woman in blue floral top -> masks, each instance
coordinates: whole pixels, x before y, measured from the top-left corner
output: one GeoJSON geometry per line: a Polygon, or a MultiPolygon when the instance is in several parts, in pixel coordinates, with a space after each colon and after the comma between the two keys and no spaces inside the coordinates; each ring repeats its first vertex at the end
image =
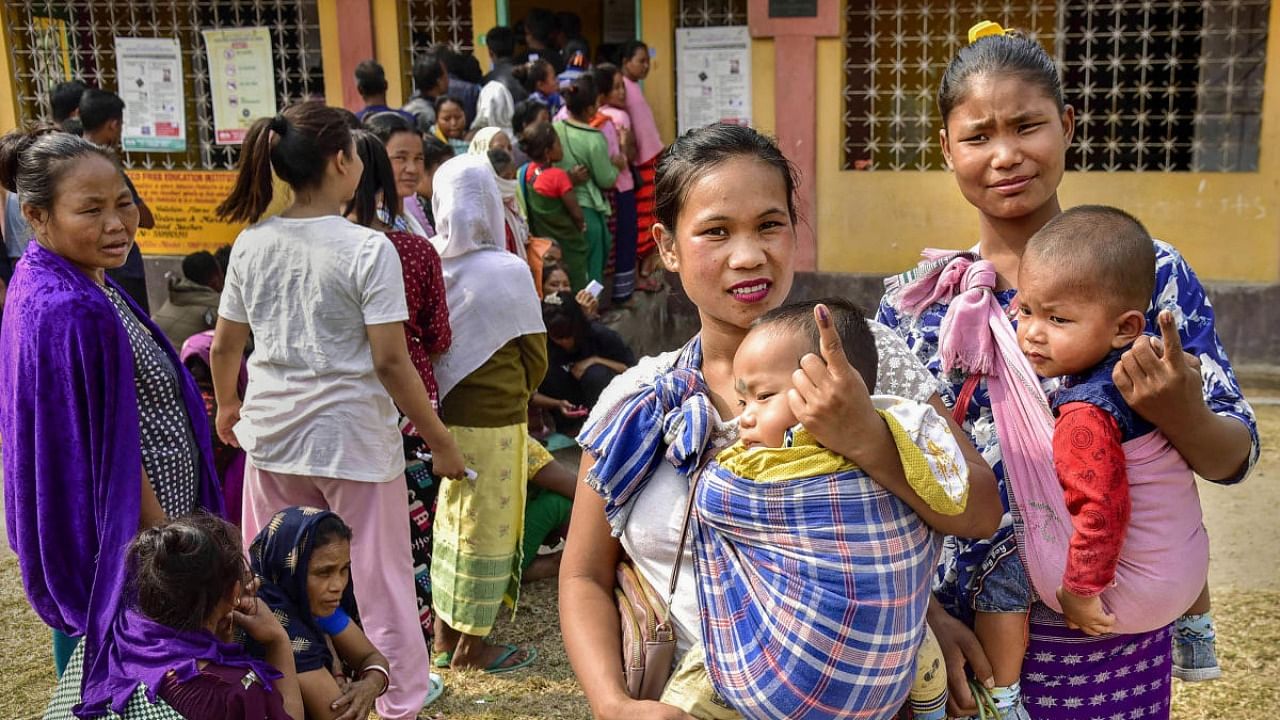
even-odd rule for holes
{"type": "MultiPolygon", "coordinates": [[[[953,58],[940,84],[938,101],[944,125],[940,134],[943,153],[964,197],[979,211],[979,241],[974,251],[998,271],[997,300],[1007,309],[1016,291],[1012,286],[1027,239],[1060,211],[1057,193],[1074,127],[1074,111],[1064,103],[1056,66],[1037,43],[989,24],[995,31],[974,39],[953,58]]],[[[1214,312],[1196,275],[1175,248],[1157,240],[1156,288],[1148,314],[1148,332],[1168,338],[1162,345],[1176,348],[1175,334],[1186,353],[1161,353],[1161,340],[1142,337],[1118,364],[1114,379],[1131,406],[1160,429],[1200,476],[1226,485],[1244,480],[1258,458],[1259,442],[1254,414],[1242,395],[1214,326],[1214,312]]],[[[1049,720],[1135,719],[1160,720],[1169,718],[1173,654],[1182,662],[1204,664],[1205,639],[1213,637],[1207,614],[1143,635],[1090,637],[1066,626],[1062,617],[1037,602],[1032,611],[1029,638],[1010,638],[1009,642],[1028,643],[1020,686],[1025,709],[1005,716],[1049,720]]],[[[949,538],[937,578],[930,622],[947,655],[954,713],[976,712],[974,699],[964,680],[965,665],[980,682],[991,677],[991,668],[967,622],[972,623],[974,597],[988,571],[1016,546],[1001,451],[985,381],[977,384],[963,410],[963,427],[996,473],[1006,513],[997,534],[981,542],[949,538]]],[[[913,315],[901,311],[892,290],[882,301],[877,319],[895,330],[936,377],[939,395],[953,409],[964,388],[965,376],[942,372],[938,336],[948,307],[943,300],[913,315]]],[[[925,272],[922,266],[898,279],[908,283],[925,272]]],[[[1207,593],[1191,612],[1207,613],[1207,593]]]]}

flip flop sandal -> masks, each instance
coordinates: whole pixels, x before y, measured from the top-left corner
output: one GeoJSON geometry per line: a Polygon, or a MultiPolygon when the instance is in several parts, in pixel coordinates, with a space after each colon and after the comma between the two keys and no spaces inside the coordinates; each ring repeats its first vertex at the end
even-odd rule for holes
{"type": "Polygon", "coordinates": [[[502,646],[505,650],[483,671],[489,674],[501,674],[516,671],[530,666],[537,659],[537,652],[535,648],[529,647],[525,649],[526,655],[525,659],[513,665],[507,666],[502,665],[522,648],[514,644],[506,644],[502,646]]]}
{"type": "Polygon", "coordinates": [[[439,669],[448,669],[451,667],[454,651],[440,651],[433,655],[432,664],[439,669]]]}
{"type": "Polygon", "coordinates": [[[444,691],[444,683],[442,677],[436,673],[430,673],[430,682],[431,686],[428,694],[423,704],[423,707],[429,706],[441,697],[444,691]]]}

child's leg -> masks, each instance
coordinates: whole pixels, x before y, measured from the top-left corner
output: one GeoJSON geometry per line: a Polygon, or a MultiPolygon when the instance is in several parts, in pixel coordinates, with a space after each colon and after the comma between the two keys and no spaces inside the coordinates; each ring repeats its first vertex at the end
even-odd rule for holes
{"type": "Polygon", "coordinates": [[[1209,589],[1206,583],[1199,596],[1186,613],[1175,621],[1175,638],[1173,650],[1173,675],[1186,682],[1213,680],[1221,677],[1222,672],[1216,656],[1216,633],[1213,622],[1209,589]]]}
{"type": "Polygon", "coordinates": [[[994,678],[997,688],[1011,687],[1018,684],[1028,640],[1028,617],[1027,613],[1003,612],[999,613],[977,612],[974,629],[985,653],[992,666],[994,678]]]}
{"type": "Polygon", "coordinates": [[[931,630],[926,625],[926,635],[917,653],[917,670],[909,695],[909,704],[914,720],[946,720],[946,704],[948,697],[946,668],[940,647],[931,630]]]}

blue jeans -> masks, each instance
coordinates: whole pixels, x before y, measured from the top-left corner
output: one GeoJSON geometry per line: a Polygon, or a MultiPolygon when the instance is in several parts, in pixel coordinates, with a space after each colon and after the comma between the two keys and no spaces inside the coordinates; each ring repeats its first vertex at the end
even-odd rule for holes
{"type": "Polygon", "coordinates": [[[980,578],[978,591],[973,600],[974,611],[986,613],[1022,613],[1029,612],[1031,604],[1030,582],[1022,563],[1017,554],[1012,552],[999,559],[995,565],[980,578]]]}

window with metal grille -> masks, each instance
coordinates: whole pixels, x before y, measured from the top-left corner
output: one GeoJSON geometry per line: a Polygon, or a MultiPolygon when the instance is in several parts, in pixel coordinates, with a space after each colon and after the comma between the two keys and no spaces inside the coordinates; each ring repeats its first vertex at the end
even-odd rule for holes
{"type": "Polygon", "coordinates": [[[944,3],[921,0],[849,0],[846,13],[844,112],[844,169],[926,170],[943,168],[937,137],[941,122],[936,109],[937,84],[951,57],[967,40],[967,27],[983,18],[1022,30],[1042,43],[1061,70],[1066,101],[1077,110],[1077,126],[1067,168],[1084,171],[1250,171],[1257,170],[1269,10],[1268,0],[1232,0],[1228,2],[1064,0],[1060,2],[944,3]]]}
{"type": "Polygon", "coordinates": [[[745,25],[747,21],[746,0],[680,0],[677,19],[677,28],[736,26],[745,25]]]}
{"type": "Polygon", "coordinates": [[[401,45],[407,61],[404,65],[406,89],[413,90],[412,68],[419,56],[437,43],[446,44],[458,51],[474,51],[471,6],[471,0],[403,0],[407,34],[401,37],[401,45]]]}
{"type": "Polygon", "coordinates": [[[303,99],[323,97],[319,27],[316,0],[208,0],[160,2],[156,0],[65,2],[45,0],[7,0],[4,7],[17,89],[19,122],[51,122],[49,91],[60,82],[78,78],[88,86],[117,91],[114,37],[177,38],[182,47],[188,141],[186,153],[125,153],[123,159],[127,168],[204,169],[232,169],[237,161],[239,147],[214,143],[212,105],[202,29],[265,27],[271,31],[277,99],[280,107],[303,99]]]}

